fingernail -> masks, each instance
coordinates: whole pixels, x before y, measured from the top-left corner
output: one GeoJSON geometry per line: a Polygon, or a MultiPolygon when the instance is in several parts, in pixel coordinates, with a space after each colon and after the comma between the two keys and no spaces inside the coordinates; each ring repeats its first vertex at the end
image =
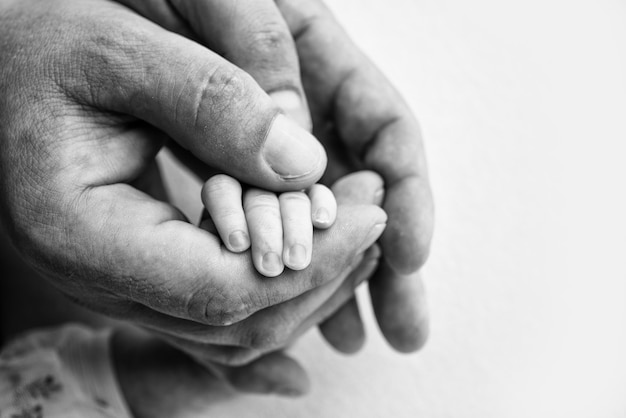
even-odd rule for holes
{"type": "Polygon", "coordinates": [[[266,273],[272,277],[279,275],[283,271],[284,267],[280,257],[277,253],[273,252],[268,252],[263,256],[262,261],[262,266],[266,273]]]}
{"type": "Polygon", "coordinates": [[[305,265],[307,260],[307,256],[305,247],[299,244],[297,244],[292,246],[286,254],[287,258],[286,263],[289,267],[293,269],[298,270],[302,269],[306,267],[305,265]]]}
{"type": "Polygon", "coordinates": [[[386,223],[380,223],[375,225],[370,231],[360,248],[360,251],[365,251],[376,242],[386,227],[386,223]]]}
{"type": "Polygon", "coordinates": [[[248,234],[243,231],[239,230],[230,234],[228,239],[232,249],[235,251],[243,251],[247,249],[249,245],[249,239],[248,234]]]}
{"type": "Polygon", "coordinates": [[[319,208],[315,213],[313,218],[315,222],[319,224],[326,225],[330,223],[330,215],[329,211],[325,208],[319,208]]]}
{"type": "Polygon", "coordinates": [[[296,92],[292,90],[282,90],[280,91],[276,91],[270,94],[270,96],[276,104],[278,106],[291,118],[297,122],[301,128],[311,131],[311,121],[306,107],[303,102],[302,97],[296,92]]]}
{"type": "Polygon", "coordinates": [[[278,115],[274,120],[266,141],[263,152],[264,158],[273,171],[286,180],[297,180],[317,171],[322,172],[325,164],[326,158],[325,152],[321,144],[310,134],[284,115],[278,115]]]}

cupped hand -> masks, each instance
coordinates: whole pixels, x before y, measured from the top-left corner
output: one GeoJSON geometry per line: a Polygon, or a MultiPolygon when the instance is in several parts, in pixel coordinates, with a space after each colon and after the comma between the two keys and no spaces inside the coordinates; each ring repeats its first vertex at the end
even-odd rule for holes
{"type": "MultiPolygon", "coordinates": [[[[269,393],[294,396],[308,392],[309,384],[306,372],[298,362],[282,351],[305,332],[326,319],[351,298],[356,287],[370,276],[378,267],[380,251],[375,245],[354,258],[353,264],[335,279],[307,293],[285,302],[260,311],[233,325],[219,327],[203,325],[196,322],[168,317],[142,308],[130,314],[151,331],[152,336],[142,335],[132,331],[122,331],[117,341],[116,359],[120,381],[126,397],[134,408],[137,416],[174,416],[189,413],[190,403],[209,406],[214,400],[215,392],[220,390],[215,380],[226,380],[240,392],[269,393]],[[180,349],[183,355],[166,347],[154,335],[180,349]],[[187,355],[196,362],[194,368],[187,355]],[[197,367],[198,362],[206,367],[197,367]]],[[[351,208],[367,209],[376,198],[376,192],[382,183],[379,176],[371,172],[359,172],[342,177],[333,186],[333,191],[342,203],[338,210],[341,215],[351,208]]],[[[363,249],[377,238],[375,233],[363,249]]]]}
{"type": "MultiPolygon", "coordinates": [[[[136,0],[118,0],[171,30],[193,38],[217,51],[250,74],[269,93],[281,92],[272,96],[282,109],[307,128],[309,121],[305,97],[313,118],[313,133],[323,143],[331,159],[324,180],[328,185],[344,174],[370,168],[385,179],[377,199],[389,216],[389,223],[381,241],[384,261],[370,283],[372,301],[380,327],[391,344],[400,351],[414,351],[423,345],[428,335],[428,319],[423,285],[418,271],[428,256],[433,227],[433,204],[419,125],[401,96],[375,66],[349,38],[321,0],[276,0],[231,2],[219,0],[155,0],[147,2],[136,0]]],[[[321,326],[322,332],[333,345],[341,351],[350,352],[357,350],[363,344],[364,332],[357,305],[354,298],[321,326]]]]}
{"type": "MultiPolygon", "coordinates": [[[[289,272],[270,280],[256,273],[248,255],[230,253],[220,245],[219,238],[188,223],[181,211],[137,189],[153,166],[155,155],[168,135],[206,164],[244,181],[272,190],[288,190],[309,186],[321,176],[327,157],[316,139],[283,116],[263,89],[246,73],[199,44],[160,27],[119,4],[105,0],[5,0],[0,2],[0,161],[1,216],[13,242],[22,254],[70,298],[96,311],[153,328],[172,341],[191,350],[200,329],[202,345],[207,342],[203,334],[214,329],[210,343],[256,349],[261,354],[285,340],[240,323],[250,316],[249,325],[281,303],[301,305],[298,327],[343,286],[352,289],[353,282],[343,281],[371,252],[364,252],[380,236],[387,217],[374,205],[342,208],[333,230],[315,233],[315,255],[309,268],[299,272],[289,272]]],[[[220,356],[219,349],[211,359],[234,365],[253,359],[254,354],[220,356]]]]}

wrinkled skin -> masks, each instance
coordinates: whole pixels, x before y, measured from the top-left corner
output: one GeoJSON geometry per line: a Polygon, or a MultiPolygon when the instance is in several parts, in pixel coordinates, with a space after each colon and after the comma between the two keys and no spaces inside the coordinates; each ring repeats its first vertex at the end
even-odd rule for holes
{"type": "MultiPolygon", "coordinates": [[[[420,347],[427,333],[422,288],[415,274],[426,258],[432,227],[432,205],[418,127],[408,108],[385,79],[348,40],[325,8],[318,2],[279,1],[267,17],[276,20],[275,31],[249,37],[258,54],[250,58],[240,52],[249,44],[224,44],[229,24],[209,26],[192,16],[208,17],[220,8],[200,6],[219,2],[174,2],[176,13],[157,0],[142,3],[126,1],[135,11],[106,0],[0,1],[0,180],[2,220],[18,250],[70,298],[97,311],[144,326],[206,364],[242,365],[281,347],[305,329],[337,312],[322,325],[323,334],[339,349],[352,352],[362,342],[362,329],[351,289],[377,267],[378,251],[365,251],[377,238],[388,217],[373,204],[382,199],[382,182],[359,207],[344,201],[335,228],[315,234],[313,264],[303,272],[288,272],[268,282],[255,273],[247,255],[231,254],[221,248],[218,237],[192,226],[177,209],[141,191],[154,187],[154,157],[168,137],[192,153],[204,169],[224,171],[241,180],[272,190],[299,189],[315,182],[323,172],[327,157],[323,155],[301,174],[278,170],[286,160],[302,158],[285,148],[282,155],[271,154],[279,120],[276,104],[304,126],[311,125],[330,155],[326,183],[362,167],[371,169],[383,176],[385,193],[383,208],[390,218],[381,240],[384,261],[371,280],[374,307],[384,334],[395,347],[406,352],[420,347]],[[287,70],[278,73],[266,65],[267,57],[281,56],[287,70]],[[164,30],[163,26],[215,49],[239,68],[199,44],[164,30]]],[[[305,145],[292,152],[316,149],[303,133],[295,133],[305,145]]]]}

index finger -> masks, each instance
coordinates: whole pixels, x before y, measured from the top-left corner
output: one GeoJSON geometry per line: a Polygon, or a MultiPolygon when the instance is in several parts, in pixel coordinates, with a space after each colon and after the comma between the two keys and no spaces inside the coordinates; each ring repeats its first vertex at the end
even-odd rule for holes
{"type": "Polygon", "coordinates": [[[386,197],[383,207],[389,216],[389,222],[381,241],[385,257],[395,271],[404,274],[416,271],[426,260],[432,235],[433,221],[433,204],[419,125],[401,96],[375,66],[353,43],[321,1],[297,0],[278,0],[278,4],[294,35],[301,60],[303,82],[308,95],[315,124],[328,115],[324,110],[333,109],[332,117],[340,138],[349,152],[364,167],[378,172],[385,179],[386,197]]]}

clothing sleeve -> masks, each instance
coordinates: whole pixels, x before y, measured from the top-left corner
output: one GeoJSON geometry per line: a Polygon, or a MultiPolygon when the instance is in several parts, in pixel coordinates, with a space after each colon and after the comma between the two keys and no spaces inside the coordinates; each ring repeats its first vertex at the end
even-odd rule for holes
{"type": "Polygon", "coordinates": [[[56,328],[32,331],[16,339],[5,347],[0,354],[0,418],[131,418],[131,414],[122,396],[113,370],[110,353],[111,330],[93,330],[81,325],[71,324],[56,328]]]}

